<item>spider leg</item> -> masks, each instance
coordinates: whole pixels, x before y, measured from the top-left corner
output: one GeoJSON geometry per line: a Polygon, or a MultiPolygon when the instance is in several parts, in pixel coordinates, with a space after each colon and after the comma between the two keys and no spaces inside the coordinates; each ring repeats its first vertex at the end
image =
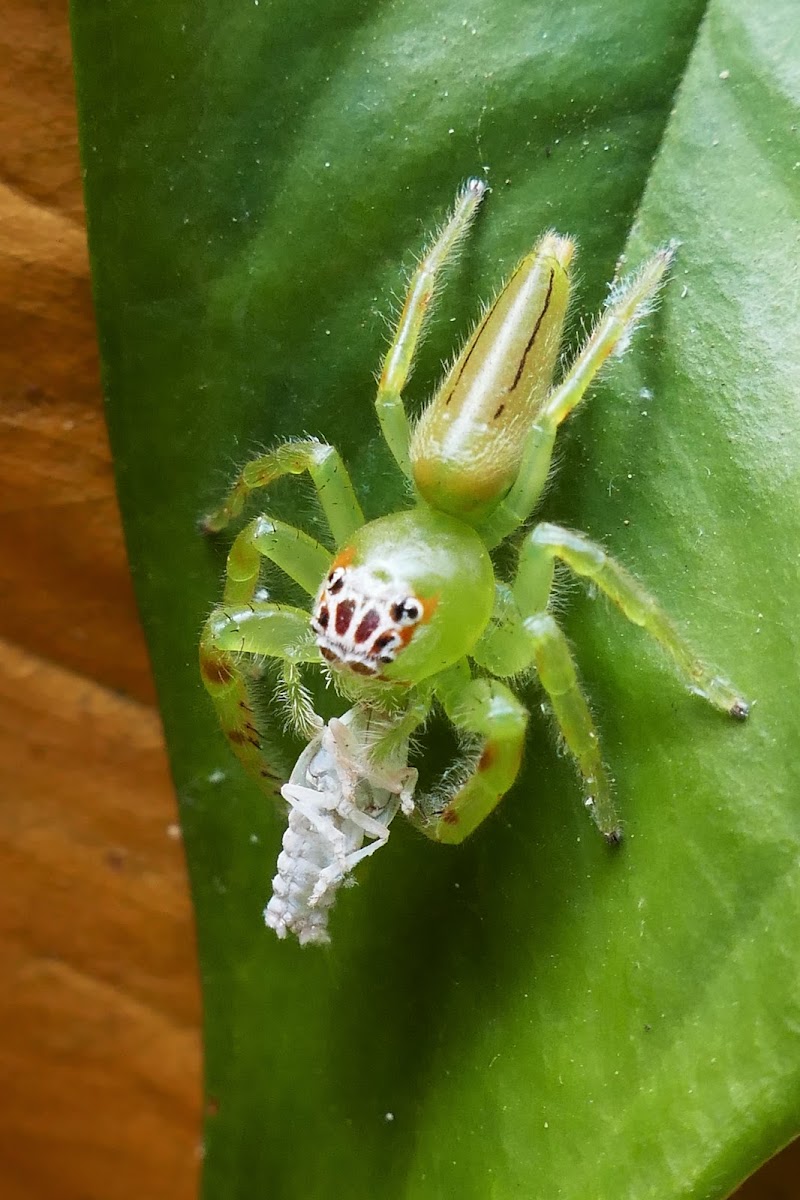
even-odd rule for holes
{"type": "Polygon", "coordinates": [[[693,690],[719,709],[741,719],[748,715],[748,705],[727,681],[709,668],[688,645],[653,596],[626,570],[586,537],[544,522],[531,531],[522,546],[517,576],[511,594],[505,585],[498,585],[495,609],[489,626],[472,654],[480,666],[500,676],[518,674],[532,663],[548,696],[562,735],[583,779],[585,803],[598,827],[612,844],[620,840],[620,829],[592,715],[578,680],[575,665],[565,636],[548,610],[556,558],[564,562],[577,574],[592,580],[634,622],[651,634],[671,657],[693,690]]]}
{"type": "Polygon", "coordinates": [[[598,736],[588,704],[579,683],[574,661],[565,636],[552,616],[546,612],[538,612],[524,620],[524,628],[529,638],[538,676],[549,699],[565,744],[574,758],[584,784],[584,804],[598,828],[610,843],[615,844],[621,840],[621,831],[608,777],[603,763],[598,736]]]}
{"type": "Polygon", "coordinates": [[[251,663],[267,657],[298,663],[319,661],[319,655],[308,620],[308,614],[301,609],[260,601],[255,601],[242,607],[222,607],[215,609],[205,623],[199,649],[201,678],[216,710],[219,721],[232,749],[249,774],[255,778],[270,795],[278,796],[282,780],[265,755],[264,735],[258,726],[253,696],[251,663]]]}
{"type": "Polygon", "coordinates": [[[486,184],[480,179],[470,179],[458,195],[453,213],[434,243],[427,251],[413,274],[391,344],[384,360],[376,398],[376,410],[384,438],[404,474],[411,479],[409,453],[410,425],[403,403],[402,392],[410,373],[426,315],[433,300],[439,272],[458,247],[468,230],[486,190],[486,184]]]}
{"type": "Polygon", "coordinates": [[[473,656],[477,663],[494,674],[504,676],[518,675],[533,666],[548,697],[562,737],[579,770],[584,785],[584,803],[601,832],[612,843],[620,840],[620,828],[600,749],[598,735],[586,700],[579,683],[573,658],[564,634],[547,610],[552,582],[553,563],[550,557],[543,562],[526,553],[526,546],[520,557],[520,567],[513,591],[504,585],[498,585],[494,614],[487,631],[475,648],[473,656]]]}
{"type": "Polygon", "coordinates": [[[365,521],[348,472],[337,450],[328,444],[312,439],[284,443],[265,454],[254,458],[244,466],[223,504],[202,519],[201,526],[205,533],[219,532],[241,514],[245,504],[253,491],[266,487],[276,480],[288,474],[297,475],[308,472],[315,486],[327,521],[336,544],[344,544],[365,521]]]}
{"type": "Polygon", "coordinates": [[[280,686],[277,695],[284,707],[290,724],[307,740],[311,741],[321,728],[321,719],[314,709],[312,696],[303,680],[299,662],[293,658],[282,658],[280,662],[280,686]]]}
{"type": "Polygon", "coordinates": [[[381,728],[379,723],[377,727],[378,734],[370,748],[369,757],[369,770],[371,779],[377,786],[392,790],[392,786],[381,777],[388,771],[388,780],[396,776],[396,768],[386,766],[400,753],[414,733],[425,723],[429,715],[432,703],[432,696],[428,687],[418,685],[416,692],[409,699],[408,707],[403,716],[381,728]]]}
{"type": "Polygon", "coordinates": [[[436,841],[453,844],[463,841],[491,812],[516,780],[521,760],[528,714],[512,692],[500,681],[486,678],[470,679],[466,661],[461,669],[454,669],[443,674],[437,681],[436,693],[457,730],[480,742],[479,756],[466,778],[457,781],[449,793],[438,804],[419,800],[412,820],[421,831],[436,841]]]}
{"type": "MultiPolygon", "coordinates": [[[[247,614],[254,612],[294,612],[302,616],[303,628],[292,628],[289,633],[303,645],[313,641],[308,614],[299,610],[255,601],[262,561],[265,557],[282,569],[310,594],[314,595],[330,567],[332,556],[326,548],[302,531],[266,516],[260,516],[251,521],[235,538],[228,556],[222,607],[213,614],[206,627],[216,651],[221,648],[220,639],[223,627],[218,618],[234,609],[243,615],[245,640],[251,637],[254,627],[247,614]]],[[[303,661],[319,661],[318,655],[299,659],[293,654],[273,653],[271,641],[266,648],[249,650],[247,642],[235,641],[239,637],[237,624],[233,642],[226,649],[247,653],[277,657],[281,660],[282,697],[292,725],[304,737],[311,738],[320,723],[300,674],[299,663],[303,661]]],[[[239,699],[246,698],[246,680],[244,674],[238,685],[239,699]]],[[[262,623],[261,629],[274,631],[278,626],[274,620],[262,623]]],[[[233,659],[228,665],[231,670],[238,670],[233,659]]]]}
{"type": "Polygon", "coordinates": [[[561,382],[549,395],[542,415],[545,423],[561,424],[582,400],[588,388],[610,356],[622,357],[638,324],[651,312],[655,298],[674,257],[674,246],[668,246],[658,251],[645,261],[640,269],[613,288],[603,313],[561,382]]]}
{"type": "Polygon", "coordinates": [[[561,382],[551,391],[526,436],[519,472],[515,481],[503,499],[479,527],[490,548],[496,546],[529,518],[543,491],[550,471],[553,448],[559,426],[579,404],[609,357],[620,357],[625,351],[638,324],[652,309],[655,297],[673,258],[674,248],[668,246],[652,255],[637,272],[622,281],[613,289],[603,313],[561,382]]]}
{"type": "Polygon", "coordinates": [[[230,549],[227,562],[223,604],[243,604],[253,599],[258,586],[262,559],[266,558],[279,567],[311,596],[315,595],[330,567],[333,556],[323,545],[299,529],[263,515],[252,520],[237,536],[230,549]]]}
{"type": "Polygon", "coordinates": [[[701,696],[718,709],[742,720],[748,715],[749,706],[732,685],[700,659],[678,631],[656,599],[634,576],[607,554],[602,547],[582,535],[548,523],[541,523],[529,534],[522,546],[518,581],[515,590],[521,609],[524,595],[535,595],[540,602],[546,585],[549,590],[554,560],[559,558],[577,574],[593,581],[615,604],[631,622],[640,626],[654,638],[671,657],[692,691],[701,696]]]}

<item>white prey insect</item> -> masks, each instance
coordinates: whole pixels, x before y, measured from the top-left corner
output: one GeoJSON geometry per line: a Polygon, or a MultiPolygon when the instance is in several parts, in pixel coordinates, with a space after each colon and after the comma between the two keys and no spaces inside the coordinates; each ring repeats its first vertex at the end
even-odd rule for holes
{"type": "Polygon", "coordinates": [[[289,806],[289,817],[273,883],[273,894],[264,912],[265,923],[281,938],[294,934],[301,945],[329,943],[328,916],[339,888],[357,864],[387,843],[390,823],[400,808],[408,816],[414,811],[413,793],[417,778],[416,770],[407,766],[408,738],[398,738],[378,764],[369,753],[388,730],[385,716],[378,722],[368,708],[359,705],[324,725],[302,753],[281,793],[289,806]]]}

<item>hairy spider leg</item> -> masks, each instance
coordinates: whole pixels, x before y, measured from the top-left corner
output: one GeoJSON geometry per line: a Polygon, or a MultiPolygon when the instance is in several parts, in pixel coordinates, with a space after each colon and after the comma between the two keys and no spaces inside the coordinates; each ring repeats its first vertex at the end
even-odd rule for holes
{"type": "Polygon", "coordinates": [[[269,657],[294,663],[319,661],[319,654],[305,610],[263,601],[254,601],[242,607],[222,607],[215,609],[205,623],[199,649],[201,678],[216,710],[219,721],[232,749],[249,774],[256,779],[269,795],[278,797],[283,780],[264,755],[262,732],[258,728],[251,688],[252,682],[248,661],[256,661],[269,657]]]}
{"type": "Polygon", "coordinates": [[[411,371],[415,352],[422,332],[425,319],[434,298],[438,275],[448,259],[452,257],[468,231],[487,188],[484,180],[470,179],[459,193],[452,215],[436,240],[426,252],[413,274],[391,344],[384,360],[376,398],[376,409],[384,439],[404,474],[411,479],[411,469],[409,456],[410,426],[401,395],[411,371]]]}
{"type": "Polygon", "coordinates": [[[561,382],[550,393],[526,434],[520,467],[515,480],[505,497],[477,527],[492,549],[528,519],[539,501],[549,475],[554,445],[559,426],[582,401],[590,385],[611,356],[620,357],[625,351],[637,326],[652,309],[655,298],[674,255],[674,248],[670,246],[657,252],[647,260],[640,269],[613,288],[604,311],[561,382]]]}
{"type": "Polygon", "coordinates": [[[598,736],[587,701],[579,683],[574,660],[563,632],[549,612],[538,612],[525,619],[523,627],[529,638],[539,680],[548,696],[564,742],[574,758],[584,785],[584,804],[598,828],[610,843],[617,844],[622,835],[608,777],[603,763],[598,736]]]}
{"type": "Polygon", "coordinates": [[[255,724],[251,674],[245,666],[245,656],[272,657],[279,660],[283,694],[294,728],[308,738],[321,724],[300,676],[299,663],[320,661],[307,613],[302,610],[255,600],[263,558],[272,561],[309,594],[314,594],[329,568],[333,556],[324,546],[299,529],[264,515],[252,519],[235,538],[228,555],[222,607],[214,610],[206,623],[200,647],[201,673],[232,747],[249,771],[260,779],[269,776],[261,752],[262,737],[255,724]]]}
{"type": "Polygon", "coordinates": [[[223,504],[201,520],[201,528],[208,533],[220,531],[239,515],[252,492],[265,487],[287,474],[298,475],[308,471],[314,484],[329,527],[337,545],[347,541],[365,521],[348,472],[337,450],[328,444],[312,439],[283,443],[267,453],[255,458],[245,465],[223,504]]]}
{"type": "Polygon", "coordinates": [[[620,828],[593,718],[579,683],[576,668],[566,638],[547,609],[551,598],[555,562],[558,558],[579,575],[592,580],[631,621],[645,629],[672,658],[692,690],[726,713],[743,720],[748,715],[748,706],[734,688],[699,659],[646,588],[601,548],[583,535],[543,522],[523,541],[513,590],[498,584],[492,620],[472,653],[477,664],[496,675],[509,676],[521,673],[533,662],[553,710],[562,735],[583,779],[585,803],[599,829],[612,843],[620,840],[620,828]]]}
{"type": "Polygon", "coordinates": [[[598,736],[587,701],[581,689],[574,661],[565,636],[547,609],[553,580],[553,558],[527,553],[527,545],[520,556],[520,566],[513,590],[506,585],[498,585],[493,619],[474,651],[473,657],[480,666],[496,675],[507,677],[519,674],[534,666],[551,705],[561,735],[578,768],[583,783],[584,803],[598,828],[611,843],[619,842],[621,836],[619,822],[612,796],[610,783],[603,764],[598,736]]]}
{"type": "Polygon", "coordinates": [[[292,726],[301,736],[310,741],[319,731],[323,723],[321,718],[314,708],[311,694],[304,683],[299,663],[293,658],[284,658],[279,660],[279,669],[281,680],[280,697],[283,701],[288,718],[292,726]]]}
{"type": "Polygon", "coordinates": [[[521,550],[519,574],[515,592],[520,608],[524,609],[526,596],[538,591],[537,600],[541,601],[544,582],[552,572],[554,559],[560,559],[575,573],[591,580],[606,594],[631,622],[640,626],[656,640],[672,659],[694,693],[704,698],[716,708],[738,719],[746,719],[750,707],[733,686],[698,657],[679,632],[653,595],[628,571],[605,552],[603,548],[583,535],[549,523],[541,523],[526,537],[521,550]]]}
{"type": "Polygon", "coordinates": [[[381,763],[396,757],[400,749],[426,721],[430,713],[433,700],[433,687],[431,681],[422,681],[409,696],[406,709],[402,716],[386,726],[370,750],[369,758],[379,786],[385,786],[380,780],[381,763]]]}
{"type": "Polygon", "coordinates": [[[605,310],[559,385],[554,388],[548,399],[543,415],[545,421],[560,425],[582,400],[589,386],[610,356],[622,357],[637,326],[652,310],[654,300],[674,257],[676,246],[670,245],[655,252],[639,270],[612,288],[605,310]]]}
{"type": "Polygon", "coordinates": [[[228,554],[223,604],[241,604],[253,600],[258,586],[263,558],[271,561],[293,579],[310,595],[315,595],[323,579],[330,569],[333,555],[324,546],[302,530],[266,516],[258,516],[248,523],[235,539],[228,554]]]}
{"type": "Polygon", "coordinates": [[[510,690],[498,680],[485,678],[472,679],[465,659],[460,664],[436,678],[436,694],[453,725],[471,740],[480,739],[479,757],[465,778],[458,780],[444,801],[418,800],[413,821],[427,836],[438,842],[456,844],[464,840],[491,812],[514,783],[521,763],[528,713],[510,690]]]}

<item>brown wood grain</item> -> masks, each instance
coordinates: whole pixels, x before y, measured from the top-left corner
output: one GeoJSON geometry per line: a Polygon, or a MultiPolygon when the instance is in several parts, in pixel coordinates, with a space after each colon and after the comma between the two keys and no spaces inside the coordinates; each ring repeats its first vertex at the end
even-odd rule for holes
{"type": "Polygon", "coordinates": [[[104,426],[81,197],[81,183],[66,13],[61,3],[5,0],[0,23],[0,395],[0,636],[139,698],[155,699],[127,571],[104,426]]]}
{"type": "Polygon", "coordinates": [[[199,1002],[192,919],[171,784],[125,557],[103,417],[83,215],[66,12],[61,3],[6,1],[0,26],[0,872],[0,1194],[4,1200],[189,1200],[196,1195],[199,1166],[200,1084],[199,1002]]]}
{"type": "MultiPolygon", "coordinates": [[[[147,661],[127,570],[103,420],[84,228],[66,10],[61,0],[5,0],[0,27],[0,879],[0,1196],[7,1200],[190,1200],[196,1193],[199,1163],[200,1081],[199,1004],[192,921],[174,804],[147,661]]],[[[800,1195],[798,1148],[771,1162],[746,1185],[739,1200],[792,1200],[800,1195]]]]}
{"type": "Polygon", "coordinates": [[[16,647],[0,641],[0,854],[4,899],[0,912],[0,1080],[0,1167],[3,1196],[31,1200],[128,1200],[143,1196],[192,1200],[198,1167],[199,1067],[200,1057],[194,939],[183,861],[158,717],[154,710],[16,647]]]}

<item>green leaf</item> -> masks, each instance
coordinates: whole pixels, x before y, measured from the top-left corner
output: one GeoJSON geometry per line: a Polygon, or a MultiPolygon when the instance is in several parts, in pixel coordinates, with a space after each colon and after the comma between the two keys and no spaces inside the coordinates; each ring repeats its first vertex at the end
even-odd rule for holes
{"type": "MultiPolygon", "coordinates": [[[[759,6],[740,0],[658,0],[634,6],[621,0],[307,4],[278,0],[73,3],[91,242],[110,425],[134,576],[153,658],[182,811],[198,921],[207,1058],[206,1200],[354,1197],[720,1198],[798,1129],[798,988],[797,548],[800,543],[797,125],[800,57],[792,0],[759,6]],[[683,244],[660,311],[566,434],[561,472],[542,513],[598,536],[657,591],[700,649],[756,701],[750,725],[736,728],[684,693],[652,646],[597,599],[570,593],[566,620],[597,714],[629,836],[622,852],[610,857],[580,810],[578,785],[543,724],[533,721],[522,779],[492,819],[461,849],[433,846],[396,822],[390,843],[337,904],[330,952],[278,943],[261,923],[283,823],[231,762],[195,672],[198,629],[218,595],[225,548],[200,539],[194,524],[249,453],[281,436],[318,433],[341,448],[370,517],[404,502],[372,410],[373,374],[385,345],[384,319],[425,236],[464,177],[485,168],[494,189],[433,324],[408,397],[418,405],[474,312],[543,227],[556,226],[581,242],[580,313],[596,311],[630,231],[629,262],[674,236],[683,244]]],[[[313,524],[312,502],[296,483],[276,490],[276,510],[313,524]]]]}

